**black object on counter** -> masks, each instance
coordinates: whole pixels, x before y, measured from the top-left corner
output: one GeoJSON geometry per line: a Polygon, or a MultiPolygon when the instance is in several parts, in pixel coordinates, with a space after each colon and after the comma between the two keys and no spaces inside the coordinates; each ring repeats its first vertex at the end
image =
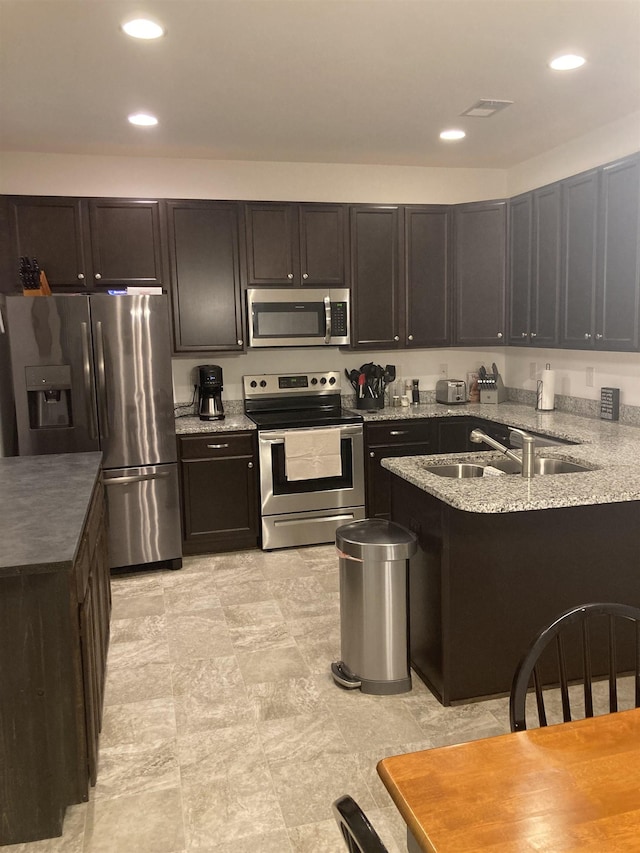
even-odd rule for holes
{"type": "Polygon", "coordinates": [[[600,419],[614,421],[619,420],[619,409],[620,389],[611,387],[601,387],[600,419]]]}
{"type": "Polygon", "coordinates": [[[370,362],[361,366],[359,370],[345,370],[345,375],[353,387],[356,394],[356,408],[365,410],[378,409],[384,408],[384,397],[386,388],[389,382],[395,380],[395,365],[380,366],[370,362]]]}

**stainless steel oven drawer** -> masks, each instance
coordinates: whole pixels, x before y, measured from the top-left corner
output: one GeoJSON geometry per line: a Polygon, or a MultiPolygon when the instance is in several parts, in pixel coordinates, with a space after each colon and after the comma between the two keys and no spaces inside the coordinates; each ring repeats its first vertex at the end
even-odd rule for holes
{"type": "Polygon", "coordinates": [[[358,506],[331,510],[289,513],[275,516],[265,516],[262,520],[262,548],[265,550],[335,542],[335,534],[338,527],[365,518],[365,511],[364,506],[358,506]]]}

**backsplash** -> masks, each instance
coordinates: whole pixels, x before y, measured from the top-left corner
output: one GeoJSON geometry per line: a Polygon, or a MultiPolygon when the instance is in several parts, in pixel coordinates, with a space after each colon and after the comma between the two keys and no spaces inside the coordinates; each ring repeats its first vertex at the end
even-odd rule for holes
{"type": "MultiPolygon", "coordinates": [[[[599,419],[600,409],[599,401],[564,395],[555,394],[556,410],[579,416],[599,419]]],[[[514,388],[507,388],[508,400],[535,408],[536,392],[514,388]]],[[[621,404],[619,422],[631,426],[640,426],[640,407],[621,404]]],[[[223,399],[225,412],[231,415],[244,414],[244,400],[229,400],[223,399]]],[[[197,402],[191,403],[176,403],[175,412],[176,417],[192,416],[197,413],[197,402]]],[[[435,391],[420,391],[420,404],[435,404],[435,391]]],[[[343,394],[341,398],[343,407],[356,409],[356,394],[343,394]]],[[[385,400],[385,406],[390,406],[386,395],[385,400]]]]}
{"type": "MultiPolygon", "coordinates": [[[[594,418],[600,418],[600,401],[565,395],[555,394],[555,410],[561,411],[580,416],[594,418]]],[[[507,388],[509,401],[516,402],[535,407],[536,401],[536,392],[515,388],[507,388]]],[[[633,426],[640,426],[640,407],[620,404],[619,422],[633,426]]]]}

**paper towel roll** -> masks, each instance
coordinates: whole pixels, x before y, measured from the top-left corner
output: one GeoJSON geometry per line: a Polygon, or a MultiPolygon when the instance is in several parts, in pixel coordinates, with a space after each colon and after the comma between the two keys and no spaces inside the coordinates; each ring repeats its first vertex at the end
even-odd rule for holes
{"type": "Polygon", "coordinates": [[[548,363],[545,369],[542,373],[542,379],[538,382],[537,391],[537,410],[553,410],[555,407],[555,372],[551,369],[548,363]]]}

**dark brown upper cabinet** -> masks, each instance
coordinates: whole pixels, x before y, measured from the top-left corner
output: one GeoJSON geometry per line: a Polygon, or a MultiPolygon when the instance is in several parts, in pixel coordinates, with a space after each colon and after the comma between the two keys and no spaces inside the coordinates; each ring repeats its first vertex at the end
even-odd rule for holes
{"type": "Polygon", "coordinates": [[[450,345],[450,279],[449,272],[450,250],[450,210],[448,206],[406,206],[404,210],[404,292],[402,341],[406,347],[433,347],[450,345]]]}
{"type": "Polygon", "coordinates": [[[80,198],[18,196],[8,198],[8,215],[11,235],[10,245],[12,272],[17,290],[21,286],[18,274],[20,257],[36,258],[40,266],[45,272],[52,291],[76,291],[91,288],[93,280],[91,266],[87,207],[80,198]]]}
{"type": "Polygon", "coordinates": [[[593,347],[595,338],[595,309],[597,268],[596,263],[598,212],[598,170],[593,170],[562,181],[563,254],[562,280],[563,320],[561,342],[563,346],[576,349],[593,347]]]}
{"type": "Polygon", "coordinates": [[[22,256],[35,257],[46,274],[51,290],[61,292],[88,291],[120,286],[143,285],[162,286],[164,282],[162,258],[159,202],[146,200],[90,199],[24,196],[9,198],[9,217],[11,233],[11,252],[15,258],[16,282],[18,286],[18,259],[22,256]]]}
{"type": "Polygon", "coordinates": [[[88,203],[92,265],[94,287],[143,286],[162,286],[164,282],[161,245],[161,231],[159,202],[154,200],[89,199],[88,203]]]}
{"type": "Polygon", "coordinates": [[[247,266],[247,279],[249,286],[269,285],[274,286],[345,286],[345,260],[346,218],[344,206],[325,204],[265,203],[247,203],[245,207],[247,266]]]}
{"type": "Polygon", "coordinates": [[[458,205],[454,209],[454,242],[453,247],[454,269],[454,302],[455,306],[454,335],[454,344],[460,346],[496,346],[506,344],[506,215],[507,203],[503,201],[489,201],[458,205]]]}
{"type": "Polygon", "coordinates": [[[602,167],[601,174],[599,216],[599,256],[597,277],[595,343],[596,347],[615,351],[635,350],[639,349],[640,303],[640,154],[602,167]]]}
{"type": "Polygon", "coordinates": [[[640,155],[635,155],[563,181],[563,323],[562,346],[576,349],[599,349],[613,351],[633,351],[639,348],[640,300],[640,155]]]}
{"type": "Polygon", "coordinates": [[[554,184],[512,199],[509,205],[509,282],[510,288],[509,345],[529,345],[549,347],[557,346],[559,341],[559,313],[561,238],[561,184],[554,184]]]}
{"type": "Polygon", "coordinates": [[[240,206],[233,202],[172,201],[167,203],[167,211],[175,352],[182,352],[215,350],[226,351],[240,351],[244,350],[239,248],[240,206]]]}
{"type": "Polygon", "coordinates": [[[350,208],[350,243],[353,321],[352,346],[363,348],[398,348],[401,338],[401,313],[400,309],[401,293],[400,280],[401,209],[397,206],[359,205],[350,208]]]}
{"type": "Polygon", "coordinates": [[[353,346],[387,348],[446,346],[450,344],[449,255],[450,216],[448,206],[387,206],[363,205],[351,208],[351,270],[354,323],[353,346]]]}

